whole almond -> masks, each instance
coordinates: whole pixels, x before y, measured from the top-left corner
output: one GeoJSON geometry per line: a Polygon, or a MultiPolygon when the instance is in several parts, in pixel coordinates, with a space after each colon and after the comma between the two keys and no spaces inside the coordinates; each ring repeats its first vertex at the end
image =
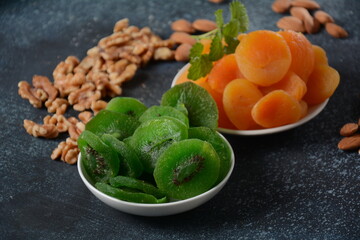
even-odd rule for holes
{"type": "Polygon", "coordinates": [[[354,150],[360,148],[360,135],[353,135],[355,136],[347,137],[343,138],[338,144],[338,148],[342,150],[354,150]]]}
{"type": "Polygon", "coordinates": [[[298,18],[303,21],[306,32],[310,33],[313,31],[314,23],[314,18],[312,17],[307,9],[302,7],[292,7],[290,10],[290,14],[293,16],[298,18]]]}
{"type": "Polygon", "coordinates": [[[170,39],[174,41],[176,43],[180,44],[184,43],[188,43],[188,44],[192,45],[196,43],[196,40],[193,38],[192,38],[190,34],[183,32],[174,32],[170,37],[170,39]]]}
{"type": "Polygon", "coordinates": [[[289,0],[275,0],[272,4],[272,10],[277,13],[284,13],[288,11],[291,5],[291,1],[289,0]]]}
{"type": "Polygon", "coordinates": [[[348,123],[344,125],[340,130],[340,135],[347,137],[352,135],[356,133],[358,131],[359,127],[360,126],[356,123],[348,123]]]}
{"type": "Polygon", "coordinates": [[[186,43],[182,43],[176,50],[175,53],[175,57],[176,61],[187,61],[189,60],[190,50],[192,46],[192,45],[186,43]]]}
{"type": "Polygon", "coordinates": [[[213,30],[217,28],[217,26],[215,22],[207,19],[196,19],[192,24],[193,28],[194,28],[199,31],[204,32],[208,32],[213,30]]]}
{"type": "Polygon", "coordinates": [[[334,21],[333,17],[329,15],[329,14],[324,11],[320,10],[319,10],[315,12],[314,16],[321,24],[325,24],[329,22],[332,23],[334,23],[334,21]]]}
{"type": "Polygon", "coordinates": [[[326,23],[325,26],[326,31],[332,36],[336,38],[344,38],[348,37],[348,34],[346,30],[340,26],[334,23],[326,23]]]}
{"type": "Polygon", "coordinates": [[[224,1],[225,0],[208,0],[209,2],[216,3],[220,3],[224,1]]]}
{"type": "Polygon", "coordinates": [[[185,19],[179,19],[173,22],[172,21],[171,27],[173,31],[184,32],[188,33],[192,33],[196,31],[195,30],[192,26],[192,23],[185,19]]]}
{"type": "Polygon", "coordinates": [[[298,32],[305,32],[305,28],[303,22],[298,18],[291,16],[287,16],[278,20],[277,25],[278,28],[286,30],[292,30],[298,32]]]}
{"type": "Polygon", "coordinates": [[[296,7],[303,7],[310,10],[319,9],[320,7],[320,6],[316,1],[310,0],[294,0],[291,2],[291,6],[296,7]]]}

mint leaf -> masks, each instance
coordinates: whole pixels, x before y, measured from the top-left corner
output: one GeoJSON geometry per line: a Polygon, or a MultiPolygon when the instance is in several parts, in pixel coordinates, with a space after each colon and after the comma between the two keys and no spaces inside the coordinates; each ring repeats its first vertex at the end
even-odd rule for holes
{"type": "Polygon", "coordinates": [[[204,47],[200,42],[198,42],[194,44],[190,50],[190,56],[189,54],[190,59],[197,57],[200,57],[203,51],[204,47]]]}
{"type": "Polygon", "coordinates": [[[215,13],[215,16],[217,27],[221,32],[222,27],[224,23],[223,17],[223,13],[222,9],[218,9],[215,13]]]}
{"type": "Polygon", "coordinates": [[[188,75],[187,77],[192,80],[196,80],[207,75],[211,70],[212,68],[212,62],[209,58],[209,56],[208,54],[204,54],[199,57],[192,58],[190,61],[191,66],[190,66],[189,70],[188,75]]]}
{"type": "Polygon", "coordinates": [[[204,34],[193,36],[196,40],[207,39],[212,39],[209,54],[202,54],[204,46],[199,42],[194,45],[190,51],[190,65],[188,76],[189,79],[196,80],[207,75],[211,70],[213,65],[212,62],[216,61],[223,57],[224,54],[229,54],[234,53],[239,43],[237,37],[240,32],[244,32],[248,30],[249,21],[245,6],[236,0],[230,3],[229,8],[231,15],[230,21],[224,25],[223,13],[222,9],[217,10],[215,13],[217,28],[204,34]],[[226,44],[222,44],[224,39],[226,44]]]}
{"type": "Polygon", "coordinates": [[[240,26],[240,32],[246,32],[248,29],[249,21],[246,9],[244,5],[237,1],[234,1],[231,3],[230,4],[231,20],[236,20],[239,22],[240,26]]]}
{"type": "Polygon", "coordinates": [[[232,20],[224,26],[223,30],[223,34],[224,36],[233,37],[237,37],[240,31],[240,23],[236,20],[232,20]]]}
{"type": "Polygon", "coordinates": [[[221,38],[218,33],[213,39],[211,43],[210,49],[209,58],[211,61],[216,61],[223,57],[224,51],[223,52],[222,38],[221,38]]]}
{"type": "Polygon", "coordinates": [[[228,45],[224,47],[224,50],[225,54],[230,54],[234,53],[239,43],[239,40],[236,38],[229,37],[225,37],[225,40],[227,44],[228,45]]]}

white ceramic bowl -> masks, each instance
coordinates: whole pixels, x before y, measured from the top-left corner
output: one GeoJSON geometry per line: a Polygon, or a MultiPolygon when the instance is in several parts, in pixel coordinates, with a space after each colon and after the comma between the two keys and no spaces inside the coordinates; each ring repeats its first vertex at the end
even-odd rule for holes
{"type": "Polygon", "coordinates": [[[235,161],[234,153],[232,148],[228,141],[220,134],[220,135],[225,141],[231,149],[231,165],[228,173],[224,179],[219,183],[215,186],[206,192],[194,197],[188,199],[157,204],[150,204],[134,203],[120,200],[113,197],[107,195],[95,188],[93,184],[89,180],[82,163],[80,153],[78,159],[78,169],[80,176],[82,180],[85,184],[88,189],[99,199],[106,204],[120,211],[136,215],[145,216],[163,216],[172,215],[184,212],[190,210],[199,206],[206,202],[216,195],[224,186],[228,180],[232,172],[234,167],[235,161]]]}
{"type": "MultiPolygon", "coordinates": [[[[237,135],[251,136],[258,135],[263,135],[276,133],[288,130],[299,126],[309,121],[315,117],[324,109],[327,104],[329,99],[327,99],[327,100],[320,104],[309,107],[307,115],[298,121],[292,124],[288,124],[283,126],[272,128],[263,129],[257,130],[237,130],[221,128],[218,128],[218,131],[222,133],[237,135]]],[[[188,63],[181,69],[179,71],[175,76],[172,82],[171,86],[172,88],[175,84],[177,80],[184,72],[188,67],[189,63],[188,63]]]]}

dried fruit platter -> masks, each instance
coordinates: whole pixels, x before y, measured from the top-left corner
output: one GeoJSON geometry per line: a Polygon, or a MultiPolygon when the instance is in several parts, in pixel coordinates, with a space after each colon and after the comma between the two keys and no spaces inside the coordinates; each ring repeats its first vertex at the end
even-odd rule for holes
{"type": "MultiPolygon", "coordinates": [[[[312,43],[320,46],[326,50],[330,65],[338,70],[341,76],[341,83],[321,113],[307,123],[287,131],[268,135],[244,136],[224,135],[234,149],[236,160],[233,172],[226,185],[212,200],[193,210],[172,216],[151,218],[130,215],[110,208],[93,196],[80,179],[76,166],[50,159],[53,150],[68,137],[66,133],[59,133],[58,138],[49,140],[29,136],[23,126],[23,119],[29,119],[39,124],[48,113],[48,107],[34,108],[18,94],[18,82],[23,81],[30,82],[34,74],[51,77],[57,65],[71,55],[77,56],[80,61],[87,56],[87,50],[97,45],[98,41],[112,33],[114,24],[120,19],[128,18],[130,23],[141,28],[150,27],[155,34],[165,39],[172,35],[171,22],[181,18],[193,21],[199,18],[214,20],[213,14],[218,8],[223,9],[224,18],[228,19],[228,2],[218,4],[202,0],[184,0],[179,4],[169,4],[165,1],[82,1],[37,1],[3,1],[0,6],[1,44],[0,76],[1,117],[0,123],[2,156],[0,162],[2,186],[0,190],[1,239],[96,239],[100,238],[113,239],[121,237],[127,239],[206,239],[357,239],[360,234],[358,213],[360,209],[359,160],[357,151],[340,151],[337,146],[341,138],[339,130],[345,123],[358,122],[359,114],[360,71],[357,66],[360,44],[356,10],[360,8],[360,1],[317,0],[323,10],[330,14],[336,23],[345,28],[349,34],[347,38],[338,39],[329,35],[324,27],[316,34],[305,34],[312,43]]],[[[151,63],[137,71],[132,81],[122,84],[123,96],[138,98],[148,106],[159,105],[162,94],[168,90],[175,75],[184,66],[184,62],[167,61],[151,63]]],[[[284,16],[273,12],[271,5],[273,1],[263,0],[255,1],[243,0],[251,18],[250,31],[261,29],[279,30],[275,23],[284,16]]],[[[68,110],[66,118],[78,113],[68,110]]]]}

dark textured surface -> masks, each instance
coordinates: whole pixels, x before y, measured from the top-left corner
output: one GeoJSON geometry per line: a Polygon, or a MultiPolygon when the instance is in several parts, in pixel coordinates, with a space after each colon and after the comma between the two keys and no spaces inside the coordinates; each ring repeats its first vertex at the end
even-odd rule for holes
{"type": "MultiPolygon", "coordinates": [[[[216,8],[227,9],[227,4],[221,5],[211,4],[205,0],[143,1],[85,1],[25,0],[23,1],[0,1],[0,97],[0,124],[1,140],[0,175],[0,239],[231,239],[360,239],[360,157],[356,152],[345,153],[337,149],[336,145],[340,138],[338,130],[346,122],[357,121],[360,115],[359,26],[360,1],[356,0],[318,0],[324,10],[333,15],[337,22],[347,28],[351,37],[342,40],[330,38],[325,31],[308,37],[315,44],[321,45],[327,52],[330,64],[340,72],[341,84],[323,112],[311,122],[290,131],[267,136],[251,137],[227,136],[235,151],[236,165],[233,174],[225,188],[214,198],[205,204],[189,212],[169,217],[151,218],[128,215],[106,206],[92,195],[79,178],[76,167],[49,159],[51,152],[60,140],[44,140],[29,136],[22,127],[23,118],[39,122],[47,114],[45,109],[36,109],[17,95],[17,83],[21,80],[30,81],[34,74],[50,76],[57,63],[69,55],[81,57],[102,37],[111,33],[114,22],[127,16],[133,25],[150,27],[164,39],[171,34],[169,23],[177,18],[212,18],[216,8]]],[[[125,86],[123,95],[140,97],[147,105],[157,104],[163,92],[170,86],[171,80],[183,63],[170,62],[151,64],[139,72],[134,79],[125,86]]],[[[254,1],[246,0],[246,4],[251,20],[250,30],[265,29],[276,30],[275,23],[281,16],[272,12],[270,8],[271,0],[254,1]]]]}

